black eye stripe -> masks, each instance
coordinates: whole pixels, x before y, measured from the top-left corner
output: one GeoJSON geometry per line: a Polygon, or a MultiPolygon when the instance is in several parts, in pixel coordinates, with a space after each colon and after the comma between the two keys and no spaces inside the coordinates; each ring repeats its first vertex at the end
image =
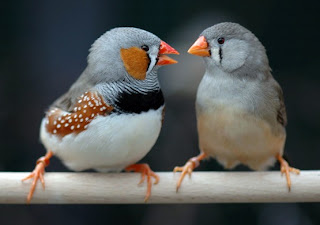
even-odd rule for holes
{"type": "MultiPolygon", "coordinates": [[[[147,45],[143,45],[142,44],[141,49],[147,52],[149,51],[149,47],[147,45]]],[[[146,72],[147,72],[150,66],[151,60],[149,54],[148,53],[146,54],[148,58],[148,66],[146,72]]]]}
{"type": "Polygon", "coordinates": [[[146,54],[148,58],[148,65],[146,71],[146,73],[149,69],[151,61],[149,54],[146,54]]]}

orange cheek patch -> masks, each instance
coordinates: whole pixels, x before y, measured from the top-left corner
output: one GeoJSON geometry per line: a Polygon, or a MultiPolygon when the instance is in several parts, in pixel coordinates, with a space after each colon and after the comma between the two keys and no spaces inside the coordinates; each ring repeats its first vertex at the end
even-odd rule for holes
{"type": "Polygon", "coordinates": [[[146,77],[146,71],[147,71],[150,60],[147,55],[147,53],[143,50],[139,48],[135,47],[132,47],[128,49],[121,49],[120,52],[124,65],[127,71],[130,75],[136,79],[140,80],[144,80],[146,77]]]}
{"type": "Polygon", "coordinates": [[[46,128],[49,133],[62,137],[69,134],[73,133],[77,134],[87,129],[88,126],[93,119],[98,116],[104,116],[110,113],[113,109],[113,107],[106,104],[102,98],[97,93],[91,92],[87,92],[79,98],[78,102],[75,106],[73,111],[69,113],[64,112],[58,108],[54,108],[49,111],[46,116],[46,128]]]}

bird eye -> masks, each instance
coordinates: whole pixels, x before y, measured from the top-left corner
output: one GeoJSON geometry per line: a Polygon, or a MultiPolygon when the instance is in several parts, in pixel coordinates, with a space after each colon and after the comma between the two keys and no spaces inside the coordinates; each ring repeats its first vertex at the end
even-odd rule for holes
{"type": "Polygon", "coordinates": [[[144,46],[141,46],[141,50],[142,49],[147,52],[149,49],[150,48],[146,45],[142,45],[144,46]]]}
{"type": "Polygon", "coordinates": [[[225,40],[224,38],[220,37],[221,38],[217,38],[219,39],[217,40],[219,44],[222,44],[220,45],[224,44],[225,40]]]}

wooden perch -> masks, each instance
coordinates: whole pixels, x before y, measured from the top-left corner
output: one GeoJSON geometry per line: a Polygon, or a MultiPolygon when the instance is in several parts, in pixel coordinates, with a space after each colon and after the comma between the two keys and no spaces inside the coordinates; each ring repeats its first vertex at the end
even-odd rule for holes
{"type": "MultiPolygon", "coordinates": [[[[267,172],[194,172],[191,178],[186,177],[178,193],[176,193],[176,183],[179,177],[180,173],[173,174],[172,172],[159,172],[160,180],[159,184],[153,186],[151,197],[147,203],[238,203],[261,202],[320,202],[320,171],[301,171],[300,175],[291,174],[292,186],[290,193],[288,190],[285,178],[277,171],[267,172]]],[[[113,173],[109,174],[97,173],[45,173],[46,190],[43,190],[41,184],[38,184],[33,198],[31,203],[44,204],[122,204],[134,203],[144,204],[144,200],[146,188],[146,183],[137,186],[140,179],[140,174],[134,173],[113,173]]],[[[18,204],[22,204],[26,203],[26,197],[29,191],[31,181],[20,182],[28,173],[4,172],[0,174],[0,203],[18,204]]]]}

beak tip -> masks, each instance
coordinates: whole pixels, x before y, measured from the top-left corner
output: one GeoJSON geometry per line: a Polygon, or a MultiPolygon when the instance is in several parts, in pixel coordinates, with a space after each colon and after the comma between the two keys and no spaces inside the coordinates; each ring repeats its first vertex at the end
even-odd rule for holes
{"type": "Polygon", "coordinates": [[[200,36],[193,45],[189,48],[188,53],[192,55],[200,56],[204,57],[206,56],[210,56],[210,52],[208,48],[208,42],[207,42],[205,37],[204,36],[200,36]]]}
{"type": "Polygon", "coordinates": [[[166,55],[160,55],[160,56],[156,65],[162,66],[165,65],[175,64],[179,62],[171,58],[166,55]]]}
{"type": "Polygon", "coordinates": [[[172,47],[165,42],[163,41],[161,41],[160,45],[160,49],[159,53],[162,54],[174,54],[179,55],[180,53],[172,47]]]}
{"type": "Polygon", "coordinates": [[[196,55],[197,51],[196,47],[195,49],[194,46],[191,46],[188,50],[187,52],[192,55],[196,55]]]}

